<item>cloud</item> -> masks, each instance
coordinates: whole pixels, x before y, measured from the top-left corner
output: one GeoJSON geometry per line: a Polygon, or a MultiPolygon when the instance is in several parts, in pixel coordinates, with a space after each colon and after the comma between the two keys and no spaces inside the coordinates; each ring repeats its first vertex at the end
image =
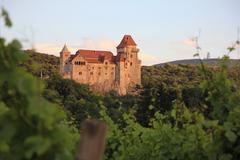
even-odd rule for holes
{"type": "Polygon", "coordinates": [[[195,42],[193,38],[189,39],[186,39],[182,41],[182,44],[189,46],[195,46],[195,42]]]}
{"type": "Polygon", "coordinates": [[[96,39],[86,38],[87,37],[83,38],[81,42],[80,43],[80,48],[92,49],[101,50],[108,50],[113,52],[117,52],[116,51],[117,42],[114,41],[110,39],[96,39]]]}
{"type": "MultiPolygon", "coordinates": [[[[73,55],[77,50],[83,48],[81,49],[99,50],[104,50],[111,51],[114,53],[116,52],[116,48],[117,44],[115,41],[108,39],[94,39],[96,40],[89,38],[84,38],[79,42],[67,43],[67,46],[70,51],[71,51],[73,55]]],[[[59,52],[60,52],[64,44],[54,43],[37,43],[33,45],[35,46],[34,47],[38,52],[50,54],[54,55],[59,56],[59,52]]],[[[25,47],[25,49],[29,49],[29,47],[25,47]]]]}
{"type": "Polygon", "coordinates": [[[151,65],[161,63],[167,61],[159,58],[159,57],[149,54],[143,53],[139,53],[139,59],[141,59],[142,63],[142,65],[151,65]]]}
{"type": "MultiPolygon", "coordinates": [[[[44,53],[52,55],[59,56],[59,54],[62,49],[64,44],[47,43],[36,43],[35,45],[34,43],[34,48],[37,52],[44,53]]],[[[67,45],[68,48],[71,52],[75,51],[74,52],[78,50],[76,49],[80,49],[78,47],[67,45]]],[[[26,47],[25,49],[27,49],[26,47]]]]}

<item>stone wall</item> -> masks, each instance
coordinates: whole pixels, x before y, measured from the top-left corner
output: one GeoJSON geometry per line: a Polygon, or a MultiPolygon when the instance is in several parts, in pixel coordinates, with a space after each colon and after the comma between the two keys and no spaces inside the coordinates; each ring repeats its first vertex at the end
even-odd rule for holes
{"type": "Polygon", "coordinates": [[[81,56],[74,58],[74,60],[72,62],[72,74],[71,79],[75,80],[77,82],[85,84],[89,84],[89,85],[94,87],[96,90],[101,91],[109,91],[114,89],[115,87],[115,75],[116,65],[108,61],[104,61],[104,63],[90,63],[86,62],[81,56]],[[85,64],[83,63],[80,65],[75,62],[85,62],[85,64]]]}
{"type": "Polygon", "coordinates": [[[129,46],[124,48],[118,49],[118,57],[121,57],[118,59],[122,59],[118,62],[117,63],[116,76],[116,80],[119,84],[118,89],[119,94],[122,95],[126,94],[128,91],[128,89],[130,89],[138,84],[140,85],[141,83],[141,62],[138,58],[138,55],[139,49],[136,48],[136,46],[129,46]]]}
{"type": "Polygon", "coordinates": [[[101,92],[107,92],[112,90],[116,91],[120,95],[124,95],[134,87],[138,84],[141,85],[141,62],[138,58],[139,49],[136,48],[136,45],[129,45],[125,47],[117,48],[117,56],[113,58],[111,62],[107,60],[103,61],[103,62],[95,58],[91,59],[91,55],[87,57],[89,59],[84,59],[81,55],[70,56],[70,53],[65,45],[60,55],[60,74],[65,78],[72,79],[79,83],[85,84],[89,84],[92,88],[94,90],[101,92]]]}

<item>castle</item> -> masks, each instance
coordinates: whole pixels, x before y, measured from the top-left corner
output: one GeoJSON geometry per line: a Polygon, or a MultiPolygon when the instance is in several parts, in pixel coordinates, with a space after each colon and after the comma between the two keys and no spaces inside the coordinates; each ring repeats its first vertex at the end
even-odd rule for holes
{"type": "Polygon", "coordinates": [[[117,54],[115,57],[112,52],[108,51],[85,50],[81,49],[77,51],[75,55],[72,55],[65,44],[60,54],[60,73],[64,78],[68,78],[74,80],[79,83],[85,84],[89,84],[93,90],[96,90],[102,92],[107,92],[112,90],[120,95],[124,95],[130,90],[136,86],[141,84],[141,60],[139,60],[138,55],[139,50],[136,44],[130,35],[124,35],[123,39],[117,47],[117,54]]]}

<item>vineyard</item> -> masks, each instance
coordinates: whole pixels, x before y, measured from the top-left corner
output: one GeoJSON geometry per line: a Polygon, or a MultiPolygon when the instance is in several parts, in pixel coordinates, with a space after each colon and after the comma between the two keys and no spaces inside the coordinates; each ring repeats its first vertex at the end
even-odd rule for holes
{"type": "MultiPolygon", "coordinates": [[[[75,159],[78,143],[81,138],[80,128],[82,122],[86,119],[94,119],[103,120],[108,126],[105,151],[103,159],[108,160],[199,160],[205,159],[214,160],[240,160],[240,82],[240,63],[230,67],[226,65],[229,57],[223,56],[221,66],[193,65],[181,65],[167,64],[163,66],[142,66],[142,86],[139,86],[140,94],[136,95],[117,96],[110,92],[104,95],[91,91],[87,85],[82,85],[70,80],[61,78],[58,74],[58,57],[37,53],[33,51],[22,51],[21,44],[17,39],[8,43],[1,36],[0,44],[0,160],[71,160],[75,159]]],[[[6,26],[12,25],[5,12],[6,26]]]]}

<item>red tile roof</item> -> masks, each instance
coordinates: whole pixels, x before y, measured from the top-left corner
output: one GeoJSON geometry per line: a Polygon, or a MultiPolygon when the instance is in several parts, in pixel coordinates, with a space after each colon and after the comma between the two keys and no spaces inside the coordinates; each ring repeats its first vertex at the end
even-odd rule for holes
{"type": "Polygon", "coordinates": [[[112,52],[108,51],[103,51],[89,50],[85,50],[81,49],[77,51],[76,54],[72,59],[73,59],[78,55],[82,56],[87,62],[92,63],[103,63],[104,60],[110,60],[108,61],[113,62],[113,57],[114,57],[112,52]]]}
{"type": "Polygon", "coordinates": [[[136,44],[131,36],[132,35],[124,35],[124,36],[122,40],[118,46],[116,47],[119,48],[123,48],[127,46],[134,46],[138,45],[136,44]]]}
{"type": "MultiPolygon", "coordinates": [[[[117,61],[125,61],[126,57],[122,56],[124,55],[118,56],[113,56],[113,53],[109,51],[105,51],[87,50],[81,49],[77,51],[75,55],[71,55],[69,61],[71,62],[74,58],[78,56],[78,55],[82,57],[89,63],[103,63],[105,59],[106,60],[110,61],[110,63],[115,63],[117,61]]],[[[123,48],[127,46],[135,46],[137,45],[134,41],[130,35],[124,35],[123,39],[117,47],[118,48],[123,48]]],[[[65,50],[67,49],[66,46],[64,46],[65,50]]]]}

